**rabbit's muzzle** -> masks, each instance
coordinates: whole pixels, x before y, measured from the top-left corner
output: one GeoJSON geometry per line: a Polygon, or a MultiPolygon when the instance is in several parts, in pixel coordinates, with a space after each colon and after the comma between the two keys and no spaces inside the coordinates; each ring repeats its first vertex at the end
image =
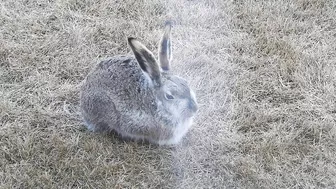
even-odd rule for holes
{"type": "Polygon", "coordinates": [[[188,109],[194,113],[196,113],[198,109],[198,106],[196,102],[194,101],[196,100],[190,99],[189,100],[188,105],[188,109]]]}

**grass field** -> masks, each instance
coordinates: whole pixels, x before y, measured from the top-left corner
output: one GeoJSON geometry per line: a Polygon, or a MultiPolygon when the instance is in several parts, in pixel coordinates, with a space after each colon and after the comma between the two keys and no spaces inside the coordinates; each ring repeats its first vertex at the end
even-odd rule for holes
{"type": "Polygon", "coordinates": [[[76,0],[1,0],[0,8],[0,188],[336,188],[336,2],[332,0],[258,0],[236,1],[214,0],[155,0],[151,1],[139,0],[112,1],[76,0]],[[132,54],[125,37],[132,36],[137,37],[150,49],[156,53],[165,20],[173,20],[173,71],[188,80],[195,91],[199,102],[199,111],[193,127],[181,143],[173,147],[162,147],[122,140],[116,136],[91,133],[83,125],[79,112],[79,85],[96,63],[110,56],[118,54],[132,54]]]}

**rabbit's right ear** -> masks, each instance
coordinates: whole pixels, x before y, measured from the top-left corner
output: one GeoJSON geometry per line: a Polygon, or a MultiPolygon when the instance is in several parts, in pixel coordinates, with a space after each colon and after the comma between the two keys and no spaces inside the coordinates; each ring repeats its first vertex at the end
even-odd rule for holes
{"type": "Polygon", "coordinates": [[[152,80],[155,86],[160,86],[161,84],[161,74],[159,66],[151,51],[150,51],[142,44],[136,39],[132,37],[128,37],[128,42],[140,66],[142,70],[148,74],[152,80]]]}
{"type": "Polygon", "coordinates": [[[160,42],[159,47],[159,59],[160,65],[163,71],[169,71],[170,67],[170,63],[172,58],[172,47],[170,35],[171,31],[171,22],[169,21],[168,20],[165,24],[165,30],[160,42]]]}

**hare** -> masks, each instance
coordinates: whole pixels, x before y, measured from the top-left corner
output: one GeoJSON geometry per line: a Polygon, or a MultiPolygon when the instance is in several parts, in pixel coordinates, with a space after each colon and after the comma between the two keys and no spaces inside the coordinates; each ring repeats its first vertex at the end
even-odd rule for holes
{"type": "Polygon", "coordinates": [[[194,117],[198,109],[195,94],[190,88],[186,80],[170,73],[170,64],[172,57],[171,51],[172,51],[170,38],[171,26],[171,22],[166,22],[164,34],[159,44],[158,62],[155,58],[152,52],[147,49],[143,44],[133,37],[128,37],[128,43],[136,57],[128,56],[115,56],[107,60],[98,63],[95,68],[91,71],[83,82],[80,93],[80,102],[81,112],[84,119],[85,123],[89,130],[99,132],[116,132],[123,137],[135,140],[143,140],[162,145],[168,145],[177,144],[187,132],[191,125],[194,117]]]}

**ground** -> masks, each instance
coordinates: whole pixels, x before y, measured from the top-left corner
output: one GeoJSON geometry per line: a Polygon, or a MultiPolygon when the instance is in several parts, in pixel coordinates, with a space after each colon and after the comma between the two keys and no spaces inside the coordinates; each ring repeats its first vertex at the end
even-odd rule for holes
{"type": "Polygon", "coordinates": [[[336,26],[336,3],[332,0],[268,0],[229,1],[219,0],[152,0],[99,1],[89,0],[17,0],[1,0],[0,8],[0,188],[336,188],[336,26]],[[173,52],[172,68],[175,73],[187,79],[196,93],[199,104],[199,111],[192,129],[177,146],[165,147],[122,140],[114,135],[91,133],[84,126],[79,113],[79,86],[89,71],[100,61],[117,54],[132,54],[125,38],[131,36],[136,37],[155,53],[166,20],[172,20],[174,24],[172,32],[173,52]]]}

